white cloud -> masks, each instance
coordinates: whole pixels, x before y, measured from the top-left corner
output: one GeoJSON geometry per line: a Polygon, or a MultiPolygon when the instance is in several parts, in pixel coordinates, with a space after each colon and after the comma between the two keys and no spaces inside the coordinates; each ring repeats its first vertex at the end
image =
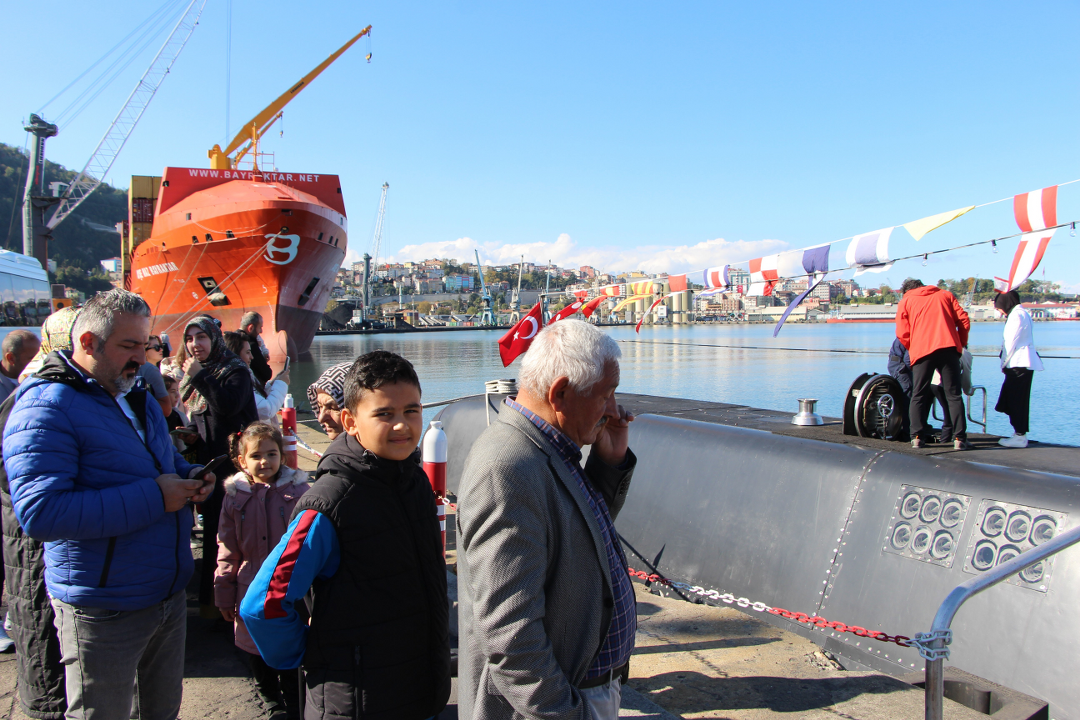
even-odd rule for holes
{"type": "Polygon", "coordinates": [[[514,244],[480,243],[466,236],[452,241],[430,242],[402,247],[388,261],[422,260],[430,258],[452,258],[461,261],[474,261],[474,251],[478,250],[483,264],[506,265],[517,263],[523,254],[527,262],[544,264],[549,261],[561,267],[575,269],[585,264],[604,272],[639,271],[649,273],[679,273],[728,263],[739,262],[788,249],[788,244],[780,240],[730,241],[720,238],[679,246],[646,245],[626,248],[610,247],[579,247],[568,234],[563,233],[553,242],[541,242],[514,244]]]}

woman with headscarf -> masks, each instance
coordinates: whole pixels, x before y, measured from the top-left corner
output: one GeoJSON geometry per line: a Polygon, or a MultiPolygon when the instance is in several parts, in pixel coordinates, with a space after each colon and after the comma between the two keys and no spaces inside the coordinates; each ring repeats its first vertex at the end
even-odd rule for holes
{"type": "MultiPolygon", "coordinates": [[[[184,347],[188,356],[182,367],[184,374],[180,384],[180,395],[198,431],[201,441],[195,449],[198,464],[204,464],[219,456],[229,454],[229,438],[258,419],[249,370],[246,364],[226,347],[220,328],[209,316],[198,316],[189,321],[184,334],[184,347]]],[[[200,582],[200,614],[207,619],[221,617],[214,603],[213,576],[217,563],[217,530],[223,495],[223,480],[226,473],[221,473],[222,477],[210,498],[203,504],[203,552],[200,582]]]]}
{"type": "Polygon", "coordinates": [[[353,363],[351,361],[334,365],[325,370],[316,381],[307,388],[307,396],[311,409],[331,441],[344,431],[341,421],[341,410],[345,407],[344,394],[344,385],[345,375],[353,363]]]}
{"type": "Polygon", "coordinates": [[[40,369],[46,357],[55,350],[65,349],[70,350],[72,347],[71,332],[79,310],[72,307],[66,307],[48,316],[41,327],[41,344],[37,353],[19,375],[18,380],[20,384],[28,377],[40,369]]]}
{"type": "Polygon", "coordinates": [[[1029,443],[1026,435],[1029,430],[1029,404],[1033,373],[1044,369],[1033,340],[1031,316],[1021,303],[1017,292],[998,293],[994,303],[996,310],[1006,317],[1003,345],[1000,355],[1001,369],[1005,376],[995,410],[1008,415],[1014,431],[1013,436],[999,439],[999,445],[1011,448],[1024,448],[1029,443]]]}

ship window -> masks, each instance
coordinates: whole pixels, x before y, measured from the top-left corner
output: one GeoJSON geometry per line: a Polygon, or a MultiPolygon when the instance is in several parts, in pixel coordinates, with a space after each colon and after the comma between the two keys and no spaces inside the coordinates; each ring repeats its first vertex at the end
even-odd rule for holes
{"type": "Polygon", "coordinates": [[[196,235],[192,235],[192,240],[193,244],[198,244],[198,239],[196,235]]]}
{"type": "Polygon", "coordinates": [[[319,281],[319,277],[313,277],[302,294],[300,296],[298,300],[298,305],[303,306],[310,298],[311,293],[312,293],[319,281]]]}
{"type": "Polygon", "coordinates": [[[286,226],[282,226],[280,230],[280,234],[284,234],[289,232],[289,228],[286,226]]]}
{"type": "MultiPolygon", "coordinates": [[[[168,180],[164,180],[162,184],[163,187],[169,187],[170,183],[168,180]]],[[[340,193],[340,188],[339,191],[340,193]]]]}
{"type": "Polygon", "coordinates": [[[205,236],[206,243],[207,242],[211,242],[212,240],[212,236],[210,233],[206,233],[205,236]]]}
{"type": "Polygon", "coordinates": [[[192,215],[191,213],[187,213],[186,216],[186,220],[190,221],[192,219],[192,215]]]}
{"type": "Polygon", "coordinates": [[[235,235],[234,234],[231,230],[227,230],[226,233],[226,238],[229,239],[235,239],[235,235]]]}
{"type": "Polygon", "coordinates": [[[282,214],[287,216],[291,216],[293,213],[292,209],[283,209],[282,214]]]}
{"type": "Polygon", "coordinates": [[[318,237],[318,241],[322,241],[324,234],[325,233],[320,232],[318,237]]]}

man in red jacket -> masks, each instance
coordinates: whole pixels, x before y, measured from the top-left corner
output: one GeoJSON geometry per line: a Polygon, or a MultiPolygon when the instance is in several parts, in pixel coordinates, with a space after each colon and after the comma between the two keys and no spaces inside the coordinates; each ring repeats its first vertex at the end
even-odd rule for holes
{"type": "Polygon", "coordinates": [[[917,449],[923,447],[929,435],[928,417],[934,398],[931,382],[935,371],[939,373],[953,423],[954,448],[959,451],[973,448],[966,440],[966,417],[961,396],[960,371],[960,357],[967,344],[970,320],[954,295],[935,286],[924,286],[920,280],[909,278],[903,284],[901,290],[903,296],[899,304],[896,317],[896,336],[908,350],[913,373],[913,387],[909,410],[911,425],[912,446],[917,449]]]}

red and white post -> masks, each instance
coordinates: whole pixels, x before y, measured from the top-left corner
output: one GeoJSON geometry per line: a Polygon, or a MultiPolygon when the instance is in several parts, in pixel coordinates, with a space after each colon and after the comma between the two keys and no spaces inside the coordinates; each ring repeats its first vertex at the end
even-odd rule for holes
{"type": "Polygon", "coordinates": [[[285,447],[285,464],[292,469],[298,469],[298,458],[296,437],[297,431],[296,412],[292,395],[287,393],[281,413],[282,431],[285,447]]]}
{"type": "Polygon", "coordinates": [[[431,484],[433,492],[436,497],[437,514],[440,525],[444,559],[446,551],[446,491],[447,438],[440,421],[431,421],[428,431],[424,435],[422,446],[422,456],[423,468],[431,484]]]}

